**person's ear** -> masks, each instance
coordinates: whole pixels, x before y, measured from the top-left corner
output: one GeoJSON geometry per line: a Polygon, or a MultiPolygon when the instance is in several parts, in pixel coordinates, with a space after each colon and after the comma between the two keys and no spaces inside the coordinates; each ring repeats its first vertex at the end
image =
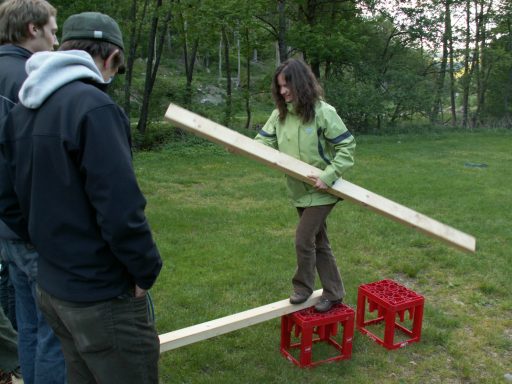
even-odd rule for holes
{"type": "Polygon", "coordinates": [[[38,27],[33,23],[29,23],[27,27],[28,36],[34,38],[38,36],[38,33],[39,27],[38,27]]]}
{"type": "Polygon", "coordinates": [[[115,58],[115,56],[119,54],[119,49],[116,49],[105,59],[104,64],[104,69],[113,69],[114,62],[115,58]]]}

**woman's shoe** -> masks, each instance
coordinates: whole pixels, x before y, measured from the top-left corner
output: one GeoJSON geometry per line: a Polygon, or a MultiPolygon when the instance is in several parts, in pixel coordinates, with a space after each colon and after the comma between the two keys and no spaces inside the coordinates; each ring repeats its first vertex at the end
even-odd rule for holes
{"type": "Polygon", "coordinates": [[[326,312],[330,310],[334,305],[342,303],[342,299],[334,300],[329,300],[325,298],[321,297],[319,302],[315,305],[315,308],[317,312],[326,312]]]}
{"type": "Polygon", "coordinates": [[[300,304],[306,301],[311,295],[311,294],[302,293],[296,292],[295,292],[290,296],[289,300],[291,304],[300,304]]]}

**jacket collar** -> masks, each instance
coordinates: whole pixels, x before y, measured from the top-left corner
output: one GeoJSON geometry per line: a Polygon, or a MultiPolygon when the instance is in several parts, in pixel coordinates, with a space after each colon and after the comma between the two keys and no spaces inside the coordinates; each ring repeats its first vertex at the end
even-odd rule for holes
{"type": "Polygon", "coordinates": [[[28,59],[32,54],[32,52],[20,46],[11,44],[7,44],[5,45],[1,45],[0,48],[0,56],[4,56],[6,55],[13,56],[13,55],[22,57],[28,59]]]}

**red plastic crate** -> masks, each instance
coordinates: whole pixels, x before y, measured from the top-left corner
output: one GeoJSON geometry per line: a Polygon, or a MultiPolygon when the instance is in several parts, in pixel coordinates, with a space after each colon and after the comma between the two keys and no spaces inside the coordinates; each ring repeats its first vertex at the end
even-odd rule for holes
{"type": "Polygon", "coordinates": [[[290,314],[282,316],[281,321],[281,353],[292,362],[300,367],[312,367],[322,363],[346,359],[351,358],[354,327],[355,313],[353,309],[343,304],[336,304],[329,312],[319,313],[312,307],[290,314]],[[337,354],[332,357],[316,361],[312,361],[313,345],[318,342],[325,342],[335,348],[337,354]],[[343,331],[339,343],[336,339],[339,325],[343,326],[343,331]],[[299,357],[297,360],[291,353],[291,349],[295,348],[299,349],[299,357]],[[292,331],[294,334],[295,338],[300,337],[300,342],[292,343],[292,331]]]}
{"type": "Polygon", "coordinates": [[[389,349],[395,349],[403,347],[412,342],[417,342],[420,340],[424,305],[424,297],[396,282],[392,280],[384,280],[376,282],[362,285],[358,288],[358,294],[356,327],[362,334],[366,334],[378,343],[389,349]],[[373,332],[368,327],[378,324],[384,322],[384,337],[380,338],[373,332]],[[366,303],[368,303],[368,311],[371,312],[377,311],[377,317],[371,320],[365,320],[366,308],[366,303]],[[408,339],[398,342],[394,342],[396,330],[403,332],[408,339]],[[398,316],[400,322],[403,323],[407,312],[412,326],[408,328],[396,321],[398,316]]]}

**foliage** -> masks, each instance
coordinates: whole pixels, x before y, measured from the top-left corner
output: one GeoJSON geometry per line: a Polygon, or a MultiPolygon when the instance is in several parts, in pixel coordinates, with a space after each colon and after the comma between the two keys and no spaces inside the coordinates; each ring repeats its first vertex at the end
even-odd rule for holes
{"type": "Polygon", "coordinates": [[[503,13],[497,17],[497,24],[494,32],[498,38],[490,45],[488,58],[491,69],[489,72],[489,81],[486,107],[485,110],[488,115],[495,119],[503,119],[509,126],[510,122],[505,121],[512,119],[512,16],[512,4],[508,3],[503,9],[503,13]]]}
{"type": "Polygon", "coordinates": [[[271,102],[258,102],[264,94],[269,101],[270,78],[276,65],[276,43],[286,48],[286,55],[305,58],[325,88],[327,101],[335,105],[350,129],[360,132],[375,132],[429,116],[432,122],[442,125],[450,119],[449,109],[453,110],[452,124],[468,128],[493,124],[510,127],[512,105],[511,8],[509,2],[497,1],[492,9],[487,2],[463,0],[432,0],[419,2],[374,0],[370,1],[306,0],[243,0],[180,0],[165,3],[170,9],[172,17],[164,41],[161,60],[152,91],[148,86],[152,76],[145,76],[152,64],[148,42],[152,41],[151,16],[160,1],[136,0],[125,2],[95,0],[66,2],[58,0],[52,2],[59,10],[59,27],[70,14],[93,9],[109,14],[118,20],[127,41],[132,31],[131,4],[137,5],[136,23],[140,24],[140,40],[135,52],[133,78],[125,83],[123,78],[117,79],[112,89],[116,102],[129,107],[131,120],[140,124],[140,119],[147,120],[150,127],[162,118],[167,104],[174,102],[208,115],[237,129],[260,125],[272,108],[271,102]],[[204,90],[219,89],[220,101],[212,104],[204,90]],[[451,25],[445,23],[447,12],[452,12],[459,22],[451,25]],[[227,81],[227,60],[229,60],[231,83],[227,81]],[[450,41],[456,45],[453,50],[446,46],[450,41]],[[449,80],[452,72],[456,78],[452,84],[449,80]],[[149,4],[143,19],[144,4],[149,4]],[[228,45],[229,51],[219,54],[228,45]],[[465,76],[459,76],[466,66],[465,76]]]}
{"type": "Polygon", "coordinates": [[[139,131],[136,126],[132,126],[132,148],[137,151],[156,150],[164,147],[169,142],[179,141],[179,139],[183,134],[178,130],[174,128],[168,123],[153,122],[149,131],[143,134],[139,131]]]}

